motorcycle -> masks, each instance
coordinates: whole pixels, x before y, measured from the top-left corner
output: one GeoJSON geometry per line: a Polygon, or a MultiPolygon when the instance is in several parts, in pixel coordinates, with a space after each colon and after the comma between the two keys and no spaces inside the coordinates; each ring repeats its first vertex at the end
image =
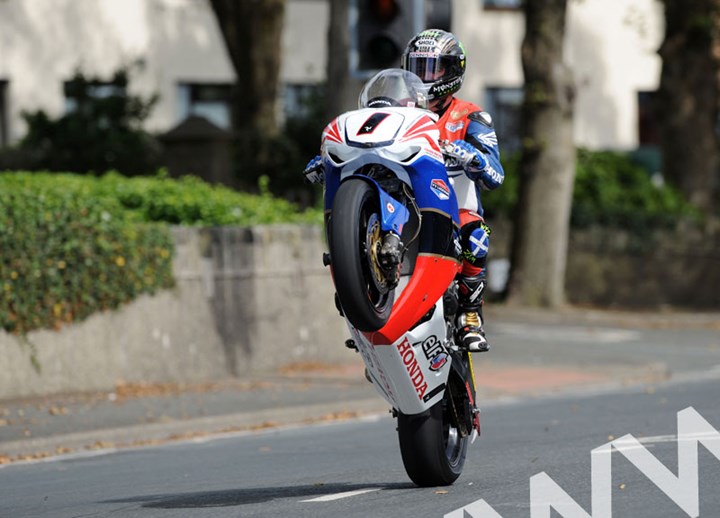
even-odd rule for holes
{"type": "Polygon", "coordinates": [[[396,419],[402,461],[409,478],[419,486],[451,485],[462,473],[468,446],[481,433],[471,355],[457,345],[455,319],[458,308],[456,277],[460,270],[459,212],[456,198],[444,164],[452,146],[441,147],[436,115],[427,109],[426,87],[416,75],[396,68],[380,72],[366,83],[360,95],[359,109],[340,115],[327,126],[322,136],[325,223],[328,251],[324,257],[336,289],[336,306],[347,323],[351,337],[345,344],[359,352],[366,366],[366,377],[391,407],[396,419]]]}

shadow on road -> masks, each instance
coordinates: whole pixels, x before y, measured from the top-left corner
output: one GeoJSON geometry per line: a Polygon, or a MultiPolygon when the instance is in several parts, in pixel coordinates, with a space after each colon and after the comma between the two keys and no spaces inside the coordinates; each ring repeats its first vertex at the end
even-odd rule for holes
{"type": "Polygon", "coordinates": [[[149,495],[110,500],[101,503],[141,503],[142,507],[149,508],[172,509],[220,507],[228,507],[262,503],[274,500],[304,497],[310,498],[358,490],[375,488],[386,489],[419,489],[415,485],[408,483],[370,483],[366,484],[320,484],[284,487],[266,487],[174,494],[149,495]]]}

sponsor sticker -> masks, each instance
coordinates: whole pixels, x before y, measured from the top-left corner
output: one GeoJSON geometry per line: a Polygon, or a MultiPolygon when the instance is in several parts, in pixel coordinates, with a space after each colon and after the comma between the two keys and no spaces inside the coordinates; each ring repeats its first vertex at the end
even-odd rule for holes
{"type": "Polygon", "coordinates": [[[415,353],[407,338],[397,346],[397,350],[406,369],[409,377],[418,396],[418,398],[422,400],[426,393],[428,388],[428,384],[420,367],[415,356],[415,353]]]}
{"type": "Polygon", "coordinates": [[[459,119],[463,117],[469,113],[469,109],[465,108],[465,109],[457,111],[452,111],[450,114],[450,118],[455,120],[459,119]]]}
{"type": "Polygon", "coordinates": [[[440,200],[448,200],[450,197],[450,189],[446,183],[441,179],[432,179],[430,188],[440,200]]]}
{"type": "Polygon", "coordinates": [[[440,353],[432,359],[430,363],[430,370],[436,371],[442,368],[446,363],[449,356],[445,353],[440,353]]]}
{"type": "Polygon", "coordinates": [[[450,122],[445,125],[446,130],[449,132],[456,132],[464,128],[465,122],[463,119],[462,121],[454,122],[450,122]]]}
{"type": "Polygon", "coordinates": [[[444,347],[441,342],[436,336],[432,335],[424,340],[422,343],[422,349],[425,356],[430,362],[430,368],[432,371],[436,371],[442,368],[445,364],[447,362],[448,356],[444,347]]]}
{"type": "Polygon", "coordinates": [[[386,209],[388,213],[392,214],[395,212],[395,208],[392,203],[388,202],[386,205],[386,209]]]}

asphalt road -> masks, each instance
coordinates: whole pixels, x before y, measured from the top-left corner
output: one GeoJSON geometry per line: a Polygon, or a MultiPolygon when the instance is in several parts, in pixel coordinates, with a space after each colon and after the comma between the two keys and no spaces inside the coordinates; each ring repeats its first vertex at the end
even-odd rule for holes
{"type": "MultiPolygon", "coordinates": [[[[0,517],[239,517],[301,516],[314,517],[440,517],[483,498],[503,517],[530,516],[530,477],[543,471],[590,513],[591,450],[625,434],[632,434],[673,473],[677,473],[677,412],[691,406],[716,429],[720,429],[720,374],[710,371],[682,381],[507,402],[493,402],[482,408],[483,436],[471,447],[465,471],[452,487],[418,489],[408,482],[401,462],[392,418],[385,416],[354,421],[234,435],[139,449],[77,454],[34,463],[10,464],[0,468],[0,517]]],[[[688,516],[620,453],[612,453],[612,516],[638,518],[688,516]]],[[[705,448],[699,448],[699,516],[720,516],[720,462],[705,448]]]]}

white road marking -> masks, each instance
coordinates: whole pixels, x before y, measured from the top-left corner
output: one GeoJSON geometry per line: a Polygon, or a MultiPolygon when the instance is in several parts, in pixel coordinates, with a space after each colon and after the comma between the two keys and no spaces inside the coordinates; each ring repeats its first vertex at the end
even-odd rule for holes
{"type": "Polygon", "coordinates": [[[303,500],[300,502],[325,502],[337,500],[350,497],[381,490],[382,488],[368,488],[366,489],[362,489],[333,494],[327,495],[322,496],[310,499],[303,500]]]}
{"type": "MultiPolygon", "coordinates": [[[[675,435],[663,435],[661,436],[654,436],[641,438],[637,438],[639,442],[645,444],[661,443],[674,442],[678,441],[678,437],[675,435]]],[[[717,434],[703,433],[690,433],[683,436],[680,440],[685,441],[713,440],[718,440],[717,434]]]]}

